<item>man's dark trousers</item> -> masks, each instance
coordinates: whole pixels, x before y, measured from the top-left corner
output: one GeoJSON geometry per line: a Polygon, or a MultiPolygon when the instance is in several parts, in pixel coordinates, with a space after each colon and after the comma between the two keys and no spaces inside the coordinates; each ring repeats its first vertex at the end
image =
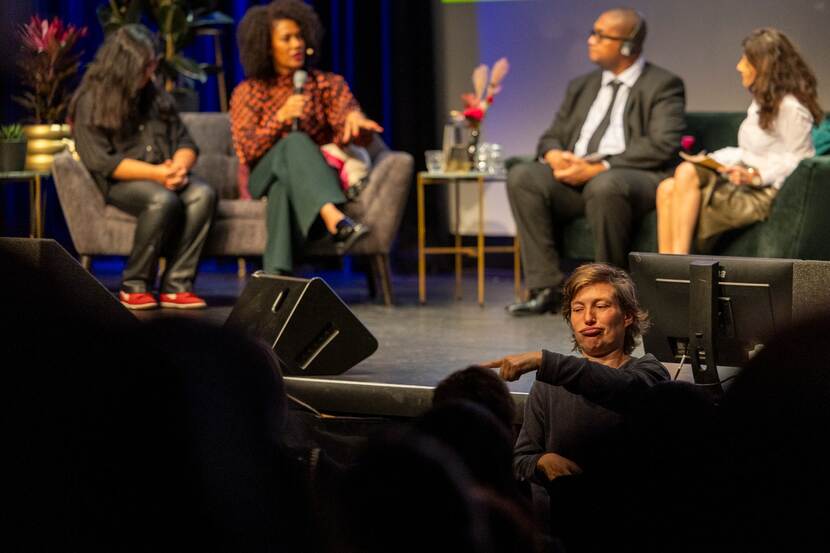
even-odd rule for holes
{"type": "Polygon", "coordinates": [[[586,216],[594,234],[595,260],[625,267],[633,232],[641,218],[654,209],[657,184],[667,175],[659,172],[624,168],[613,168],[601,173],[580,187],[557,182],[549,165],[536,161],[518,163],[508,172],[507,191],[522,246],[522,259],[528,289],[560,286],[564,276],[559,267],[559,255],[552,229],[560,228],[575,218],[586,216]]]}

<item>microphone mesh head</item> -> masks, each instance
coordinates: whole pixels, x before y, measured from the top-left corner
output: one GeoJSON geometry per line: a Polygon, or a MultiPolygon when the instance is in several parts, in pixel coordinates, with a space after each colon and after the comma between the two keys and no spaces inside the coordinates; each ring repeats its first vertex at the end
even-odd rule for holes
{"type": "Polygon", "coordinates": [[[293,77],[293,84],[295,89],[301,89],[306,81],[307,79],[307,72],[301,69],[294,72],[293,77]]]}

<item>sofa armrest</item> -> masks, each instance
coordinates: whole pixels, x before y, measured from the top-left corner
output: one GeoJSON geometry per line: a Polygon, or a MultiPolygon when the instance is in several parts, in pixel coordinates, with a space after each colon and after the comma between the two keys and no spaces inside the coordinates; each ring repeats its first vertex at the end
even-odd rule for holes
{"type": "Polygon", "coordinates": [[[55,156],[52,168],[52,174],[62,210],[75,248],[82,255],[95,251],[105,227],[105,199],[82,162],[76,160],[66,151],[55,156]]]}
{"type": "Polygon", "coordinates": [[[798,213],[791,213],[790,224],[796,227],[797,234],[794,238],[795,248],[792,256],[799,259],[830,260],[830,189],[830,156],[817,156],[803,161],[786,181],[776,201],[784,200],[778,208],[782,209],[790,205],[787,194],[803,189],[796,199],[801,200],[798,213]]]}
{"type": "Polygon", "coordinates": [[[514,156],[508,157],[505,161],[505,170],[508,171],[514,166],[520,163],[529,162],[533,162],[536,158],[531,155],[524,155],[522,156],[514,156]]]}

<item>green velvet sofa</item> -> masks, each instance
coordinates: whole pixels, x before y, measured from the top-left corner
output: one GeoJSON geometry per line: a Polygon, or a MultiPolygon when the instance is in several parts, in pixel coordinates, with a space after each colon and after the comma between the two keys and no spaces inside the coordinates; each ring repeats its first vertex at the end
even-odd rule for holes
{"type": "MultiPolygon", "coordinates": [[[[822,260],[830,260],[830,154],[803,160],[786,181],[775,202],[769,220],[724,234],[716,246],[715,253],[722,255],[822,260]]],[[[736,145],[738,128],[745,117],[745,112],[694,112],[687,114],[687,134],[695,138],[694,151],[702,149],[712,151],[722,147],[736,145]]],[[[561,251],[565,259],[593,259],[593,239],[591,229],[585,218],[578,218],[562,228],[561,251]]],[[[653,252],[657,250],[656,224],[656,212],[650,212],[640,223],[635,231],[632,251],[653,252]]],[[[526,158],[513,158],[507,161],[509,165],[526,158]]]]}

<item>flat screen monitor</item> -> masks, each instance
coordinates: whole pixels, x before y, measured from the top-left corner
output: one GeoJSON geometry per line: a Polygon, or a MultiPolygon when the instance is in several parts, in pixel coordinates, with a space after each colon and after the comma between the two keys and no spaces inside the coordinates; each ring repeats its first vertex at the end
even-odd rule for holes
{"type": "Polygon", "coordinates": [[[664,362],[692,361],[695,382],[717,384],[717,365],[737,367],[743,366],[765,342],[768,338],[790,324],[792,319],[793,260],[781,259],[659,254],[632,252],[629,257],[631,275],[636,285],[641,304],[649,313],[652,325],[643,339],[645,350],[664,362]],[[708,374],[700,373],[694,362],[696,356],[716,361],[708,374]]]}

